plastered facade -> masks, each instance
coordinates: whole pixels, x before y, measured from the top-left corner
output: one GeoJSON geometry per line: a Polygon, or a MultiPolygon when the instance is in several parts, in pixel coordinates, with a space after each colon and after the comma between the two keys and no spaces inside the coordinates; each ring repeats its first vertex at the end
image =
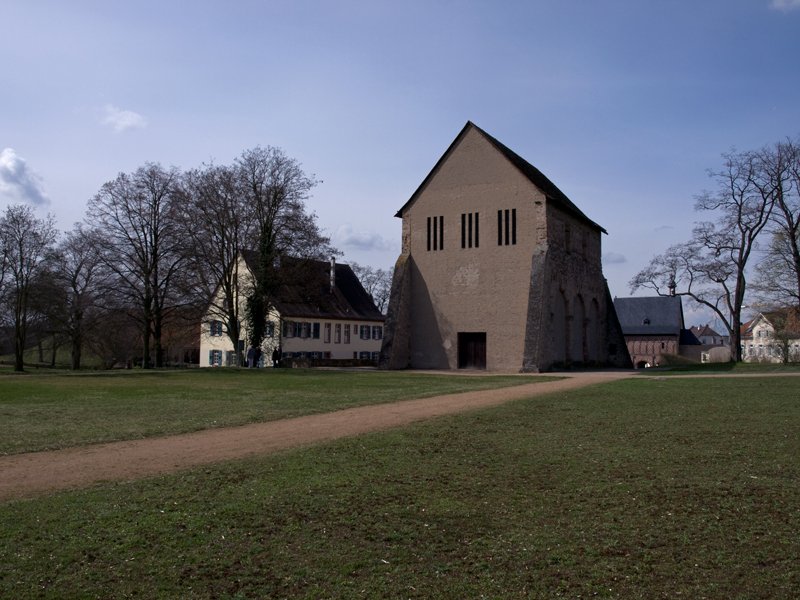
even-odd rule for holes
{"type": "MultiPolygon", "coordinates": [[[[270,366],[273,351],[278,348],[282,358],[322,359],[329,360],[377,360],[381,347],[384,328],[382,320],[358,318],[358,314],[348,319],[327,318],[323,316],[296,314],[282,314],[272,307],[267,315],[268,329],[261,346],[262,355],[261,366],[270,366]]],[[[237,366],[237,355],[224,323],[220,321],[220,311],[210,307],[201,324],[200,367],[237,366]]],[[[240,319],[244,321],[246,297],[252,292],[254,279],[252,273],[245,260],[240,256],[237,267],[239,275],[236,294],[240,319]]],[[[244,357],[250,346],[246,328],[242,326],[240,344],[244,357]]],[[[217,296],[212,306],[220,306],[222,302],[221,292],[217,289],[217,296]]]]}

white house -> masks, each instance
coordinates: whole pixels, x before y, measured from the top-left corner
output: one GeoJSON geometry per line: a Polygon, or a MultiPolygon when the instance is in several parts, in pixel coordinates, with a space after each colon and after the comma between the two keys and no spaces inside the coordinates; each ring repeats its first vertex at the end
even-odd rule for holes
{"type": "MultiPolygon", "coordinates": [[[[282,258],[294,266],[301,264],[302,268],[293,271],[302,275],[294,281],[281,285],[269,314],[258,366],[271,366],[273,355],[286,359],[317,361],[335,361],[352,360],[377,362],[383,337],[384,318],[352,270],[348,265],[322,261],[282,258]]],[[[243,325],[237,353],[217,309],[209,307],[201,325],[200,348],[200,367],[237,366],[240,358],[252,355],[244,321],[246,299],[253,288],[257,254],[252,252],[242,252],[239,256],[237,297],[240,319],[243,325]]],[[[219,296],[211,307],[222,305],[219,296]]]]}
{"type": "Polygon", "coordinates": [[[800,362],[800,334],[796,330],[797,316],[788,311],[784,310],[767,313],[760,313],[753,319],[742,325],[741,334],[742,359],[746,362],[766,362],[777,363],[784,362],[784,357],[788,357],[788,362],[800,362]]]}

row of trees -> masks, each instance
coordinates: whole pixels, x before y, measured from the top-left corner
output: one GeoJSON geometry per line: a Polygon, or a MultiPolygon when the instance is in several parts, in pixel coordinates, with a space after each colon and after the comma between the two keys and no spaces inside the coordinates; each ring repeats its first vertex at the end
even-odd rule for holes
{"type": "Polygon", "coordinates": [[[709,172],[717,187],[698,196],[695,209],[711,219],[696,223],[691,237],[687,242],[672,246],[665,252],[653,258],[650,264],[630,281],[631,292],[641,288],[650,289],[660,295],[675,294],[685,296],[714,312],[730,334],[732,358],[741,362],[741,335],[742,315],[746,299],[765,309],[779,308],[800,311],[800,138],[786,140],[756,151],[736,151],[724,154],[722,169],[709,172]]]}
{"type": "Polygon", "coordinates": [[[230,165],[207,165],[185,172],[149,162],[132,173],[122,173],[104,185],[88,203],[85,221],[59,237],[51,217],[37,218],[29,206],[11,205],[0,219],[0,298],[7,310],[0,311],[6,330],[14,333],[15,370],[23,369],[23,354],[31,327],[70,344],[73,368],[80,368],[82,350],[87,344],[110,364],[130,358],[121,356],[117,333],[138,340],[143,368],[165,365],[165,332],[197,325],[200,315],[209,308],[225,326],[236,349],[247,325],[251,339],[261,340],[267,308],[282,280],[275,266],[282,255],[309,258],[325,258],[338,254],[319,227],[314,214],[307,211],[305,202],[317,181],[277,147],[258,147],[245,151],[230,165]],[[247,315],[240,315],[236,294],[239,275],[236,257],[243,249],[257,249],[259,256],[255,292],[247,301],[247,315]],[[218,285],[222,294],[214,297],[218,285]]]}

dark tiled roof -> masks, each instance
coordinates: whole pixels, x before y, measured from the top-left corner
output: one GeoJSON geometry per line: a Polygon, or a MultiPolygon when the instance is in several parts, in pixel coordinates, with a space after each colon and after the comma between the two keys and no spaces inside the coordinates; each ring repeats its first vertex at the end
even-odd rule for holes
{"type": "Polygon", "coordinates": [[[426,186],[457,144],[470,129],[474,129],[483,136],[533,184],[543,193],[548,200],[567,213],[602,232],[607,233],[601,226],[591,220],[551,181],[539,170],[499,141],[474,124],[470,120],[467,123],[411,197],[397,213],[395,217],[402,217],[403,212],[410,206],[426,186]]]}
{"type": "Polygon", "coordinates": [[[679,345],[702,345],[702,342],[695,336],[694,332],[690,329],[681,329],[680,334],[679,341],[679,345]]]}
{"type": "Polygon", "coordinates": [[[744,339],[745,338],[752,337],[752,329],[759,317],[750,320],[740,325],[740,337],[744,339]]]}
{"type": "MultiPolygon", "coordinates": [[[[284,280],[278,289],[275,307],[285,317],[326,318],[381,321],[385,318],[376,307],[371,297],[366,291],[349,265],[337,263],[335,267],[335,284],[333,292],[330,286],[330,262],[289,257],[282,257],[280,269],[284,280]]],[[[251,272],[255,272],[259,254],[253,251],[243,251],[242,254],[251,272]]]]}
{"type": "Polygon", "coordinates": [[[697,336],[698,338],[703,337],[723,337],[714,330],[707,324],[702,326],[694,326],[690,328],[693,334],[697,336]]]}
{"type": "Polygon", "coordinates": [[[677,296],[658,296],[650,297],[614,298],[614,304],[624,335],[670,335],[679,336],[681,331],[684,327],[681,299],[677,296]]]}

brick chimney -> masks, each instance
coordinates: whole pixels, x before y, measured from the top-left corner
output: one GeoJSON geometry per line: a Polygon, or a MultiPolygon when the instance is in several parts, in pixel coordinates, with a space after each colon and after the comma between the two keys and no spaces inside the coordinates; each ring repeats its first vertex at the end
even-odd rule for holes
{"type": "Polygon", "coordinates": [[[335,272],[336,264],[335,257],[331,255],[330,264],[330,292],[333,293],[335,292],[336,283],[335,272]]]}

